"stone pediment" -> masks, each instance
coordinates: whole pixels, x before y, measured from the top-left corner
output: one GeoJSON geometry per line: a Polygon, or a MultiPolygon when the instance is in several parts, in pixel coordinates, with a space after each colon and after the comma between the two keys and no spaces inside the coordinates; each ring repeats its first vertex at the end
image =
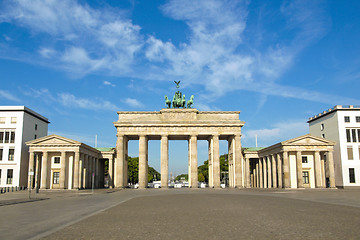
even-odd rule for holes
{"type": "Polygon", "coordinates": [[[81,143],[77,141],[60,136],[54,134],[52,135],[51,135],[40,138],[27,142],[25,143],[28,145],[36,146],[37,145],[76,145],[80,145],[81,143]]]}
{"type": "Polygon", "coordinates": [[[327,140],[323,138],[316,137],[309,134],[302,136],[285,141],[280,144],[285,145],[324,145],[335,145],[335,143],[331,141],[327,140]]]}

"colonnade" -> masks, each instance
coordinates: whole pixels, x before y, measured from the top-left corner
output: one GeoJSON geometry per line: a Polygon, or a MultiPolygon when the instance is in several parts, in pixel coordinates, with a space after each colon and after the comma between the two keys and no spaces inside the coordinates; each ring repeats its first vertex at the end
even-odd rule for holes
{"type": "MultiPolygon", "coordinates": [[[[252,170],[252,187],[263,188],[291,188],[291,177],[289,156],[290,152],[295,155],[296,169],[296,184],[297,188],[304,188],[303,174],[302,151],[282,151],[282,152],[265,155],[260,155],[258,161],[257,159],[252,170]]],[[[313,151],[314,161],[314,166],[315,188],[326,188],[326,175],[329,175],[329,183],[331,188],[335,188],[334,164],[333,157],[333,151],[313,151]],[[328,168],[326,166],[325,159],[325,155],[327,156],[328,168]],[[326,169],[328,169],[328,173],[326,173],[326,169]]],[[[309,153],[309,151],[307,150],[303,152],[309,153]]]]}
{"type": "MultiPolygon", "coordinates": [[[[189,187],[194,188],[198,188],[198,175],[197,142],[199,138],[208,140],[209,160],[209,187],[216,188],[220,188],[220,162],[219,143],[220,135],[216,134],[208,136],[202,136],[194,134],[180,137],[188,140],[188,175],[189,187]]],[[[146,188],[148,181],[148,144],[149,138],[153,139],[153,138],[161,140],[160,148],[161,158],[161,188],[168,188],[168,174],[169,149],[168,140],[175,136],[164,134],[159,136],[141,135],[135,138],[139,140],[139,188],[146,188]]],[[[119,188],[127,186],[128,182],[127,172],[128,146],[129,137],[121,134],[117,134],[116,155],[115,162],[109,161],[109,172],[110,186],[119,188]]],[[[228,136],[229,148],[229,156],[231,156],[231,161],[229,158],[229,173],[230,187],[244,187],[242,176],[243,166],[241,148],[241,135],[234,135],[229,137],[228,136]]]]}
{"type": "Polygon", "coordinates": [[[82,153],[79,151],[34,151],[30,149],[29,154],[29,164],[28,171],[29,169],[28,187],[44,189],[54,188],[65,189],[75,189],[92,188],[92,176],[94,176],[94,187],[96,188],[103,187],[104,181],[104,164],[99,157],[90,154],[82,153]],[[56,164],[51,161],[55,157],[60,157],[60,164],[56,164]],[[54,181],[54,172],[59,173],[58,183],[54,181]]]}

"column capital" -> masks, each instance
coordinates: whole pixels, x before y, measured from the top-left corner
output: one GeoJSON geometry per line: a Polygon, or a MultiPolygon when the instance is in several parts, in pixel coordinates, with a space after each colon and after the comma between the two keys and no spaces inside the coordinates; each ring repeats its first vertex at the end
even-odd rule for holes
{"type": "Polygon", "coordinates": [[[126,136],[122,133],[117,133],[116,136],[119,137],[123,137],[126,136]]]}

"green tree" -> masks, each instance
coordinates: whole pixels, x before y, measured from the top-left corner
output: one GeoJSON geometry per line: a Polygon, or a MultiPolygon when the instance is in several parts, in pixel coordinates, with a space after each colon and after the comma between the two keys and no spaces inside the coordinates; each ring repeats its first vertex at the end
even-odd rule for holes
{"type": "Polygon", "coordinates": [[[155,180],[161,180],[161,174],[153,168],[149,166],[148,169],[148,182],[153,182],[155,180]]]}
{"type": "Polygon", "coordinates": [[[128,182],[133,184],[138,183],[138,172],[139,158],[137,157],[133,158],[129,156],[128,159],[128,182]]]}
{"type": "Polygon", "coordinates": [[[204,182],[205,180],[205,178],[202,172],[198,173],[198,181],[200,182],[204,182]]]}
{"type": "Polygon", "coordinates": [[[180,175],[179,175],[174,179],[178,181],[182,180],[183,177],[187,182],[188,178],[188,174],[182,174],[180,175]]]}
{"type": "MultiPolygon", "coordinates": [[[[206,160],[202,166],[201,164],[198,168],[198,181],[207,182],[208,184],[208,175],[209,177],[208,168],[209,170],[208,160],[206,160]],[[204,179],[205,180],[200,180],[200,177],[203,179],[202,177],[204,177],[204,179]]],[[[224,154],[220,156],[220,172],[228,172],[228,154],[224,154]]],[[[224,175],[220,173],[221,179],[220,178],[221,182],[223,179],[222,179],[224,175]]]]}

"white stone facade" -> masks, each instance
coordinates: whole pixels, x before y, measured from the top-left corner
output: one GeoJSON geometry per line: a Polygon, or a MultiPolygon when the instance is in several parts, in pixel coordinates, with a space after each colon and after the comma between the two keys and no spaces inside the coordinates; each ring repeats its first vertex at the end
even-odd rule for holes
{"type": "Polygon", "coordinates": [[[360,187],[360,106],[344,106],[338,105],[333,108],[323,112],[313,117],[308,120],[310,132],[311,135],[322,137],[336,142],[336,146],[334,148],[335,171],[336,183],[338,187],[360,187]]]}
{"type": "Polygon", "coordinates": [[[244,149],[243,154],[245,163],[250,162],[249,177],[247,180],[251,179],[251,187],[264,188],[316,188],[335,187],[334,167],[333,156],[333,147],[336,143],[325,139],[313,136],[309,134],[292,139],[264,148],[252,148],[244,149]]]}
{"type": "Polygon", "coordinates": [[[28,169],[28,148],[25,143],[25,142],[33,139],[42,137],[47,135],[48,131],[48,119],[24,106],[0,106],[0,169],[1,173],[0,180],[0,187],[21,186],[27,187],[28,169]]]}
{"type": "Polygon", "coordinates": [[[29,147],[29,172],[34,172],[34,176],[29,178],[28,184],[28,188],[52,189],[75,189],[96,188],[100,188],[104,186],[104,171],[105,173],[104,157],[100,151],[85,144],[77,141],[56,135],[50,135],[44,137],[26,142],[29,147]]]}
{"type": "Polygon", "coordinates": [[[239,112],[223,111],[212,111],[202,112],[195,109],[163,109],[158,112],[118,112],[119,120],[113,123],[117,130],[116,159],[109,163],[109,173],[111,181],[110,186],[120,188],[127,186],[127,168],[128,140],[139,140],[139,188],[147,188],[148,151],[148,140],[161,140],[161,186],[166,188],[168,180],[168,140],[188,140],[189,146],[188,162],[189,170],[189,187],[198,188],[198,175],[197,140],[208,140],[209,152],[209,187],[220,188],[220,179],[219,140],[227,140],[229,144],[229,175],[230,187],[237,187],[242,188],[246,183],[244,176],[246,167],[241,154],[241,129],[245,122],[239,120],[239,112]]]}

